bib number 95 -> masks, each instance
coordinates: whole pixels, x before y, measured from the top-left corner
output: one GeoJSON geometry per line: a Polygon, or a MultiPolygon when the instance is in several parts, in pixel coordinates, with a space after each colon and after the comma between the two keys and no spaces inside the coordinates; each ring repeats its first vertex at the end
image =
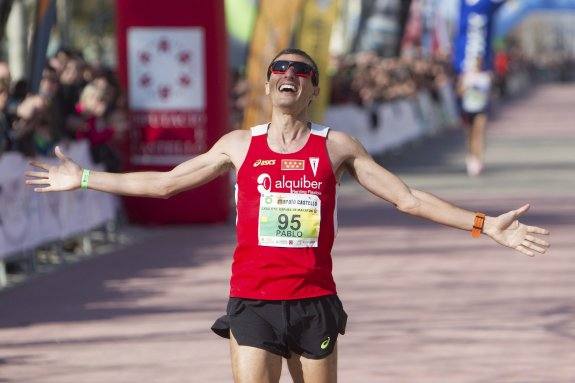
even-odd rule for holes
{"type": "Polygon", "coordinates": [[[301,219],[300,221],[301,216],[299,214],[295,214],[291,216],[291,220],[290,220],[288,215],[286,214],[280,214],[278,217],[278,229],[281,230],[285,230],[289,227],[291,230],[296,231],[300,229],[301,227],[301,219]]]}
{"type": "Polygon", "coordinates": [[[291,247],[317,247],[321,217],[321,201],[318,196],[305,194],[277,193],[268,193],[261,196],[258,220],[258,244],[262,246],[291,247]]]}

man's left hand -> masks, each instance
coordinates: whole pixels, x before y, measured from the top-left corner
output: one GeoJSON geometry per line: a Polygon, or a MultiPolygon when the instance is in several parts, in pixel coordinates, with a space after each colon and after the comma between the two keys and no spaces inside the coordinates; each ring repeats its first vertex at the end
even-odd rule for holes
{"type": "Polygon", "coordinates": [[[548,242],[534,235],[548,235],[549,231],[540,227],[530,226],[524,224],[518,221],[518,218],[526,212],[529,208],[529,203],[520,208],[486,220],[483,232],[502,245],[512,248],[528,256],[533,256],[537,253],[544,254],[547,250],[549,246],[548,242]]]}

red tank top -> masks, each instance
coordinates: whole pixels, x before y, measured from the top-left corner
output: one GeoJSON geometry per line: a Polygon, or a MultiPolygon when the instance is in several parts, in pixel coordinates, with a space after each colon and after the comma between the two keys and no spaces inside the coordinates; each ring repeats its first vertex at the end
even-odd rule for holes
{"type": "Polygon", "coordinates": [[[314,124],[307,142],[303,148],[295,153],[283,154],[272,151],[267,145],[267,134],[268,124],[253,127],[250,146],[245,159],[238,172],[236,190],[237,218],[237,246],[233,258],[230,296],[252,299],[273,300],[301,299],[336,294],[336,289],[332,274],[331,250],[337,228],[336,205],[336,182],[326,145],[326,139],[329,128],[314,124]]]}

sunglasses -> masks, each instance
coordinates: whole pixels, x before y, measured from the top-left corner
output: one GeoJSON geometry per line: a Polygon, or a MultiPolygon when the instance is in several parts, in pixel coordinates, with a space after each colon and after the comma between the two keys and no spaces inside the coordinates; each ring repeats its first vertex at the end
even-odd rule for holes
{"type": "Polygon", "coordinates": [[[316,87],[318,84],[317,72],[313,67],[306,63],[297,61],[278,60],[271,63],[268,69],[267,77],[268,81],[271,75],[272,74],[285,74],[291,66],[294,69],[295,75],[301,77],[311,77],[312,83],[316,87]]]}

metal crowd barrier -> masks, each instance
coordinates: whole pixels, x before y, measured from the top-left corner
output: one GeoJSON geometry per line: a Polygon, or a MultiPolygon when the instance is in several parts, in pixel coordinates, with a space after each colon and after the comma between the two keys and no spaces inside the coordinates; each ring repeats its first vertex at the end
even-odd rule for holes
{"type": "MultiPolygon", "coordinates": [[[[80,253],[87,255],[92,253],[92,237],[100,231],[106,240],[114,238],[117,219],[118,203],[117,198],[109,194],[86,190],[58,193],[37,193],[29,186],[24,183],[26,171],[30,169],[27,159],[15,152],[8,152],[0,156],[0,288],[7,285],[10,281],[7,275],[6,264],[15,265],[25,270],[29,275],[39,270],[38,262],[48,264],[52,261],[43,261],[42,256],[48,253],[55,254],[52,263],[63,262],[65,244],[75,240],[81,248],[80,253]]],[[[81,141],[72,143],[64,148],[65,152],[82,166],[92,169],[99,169],[91,160],[88,142],[81,141]]],[[[57,162],[52,158],[38,158],[44,162],[57,162]]]]}

